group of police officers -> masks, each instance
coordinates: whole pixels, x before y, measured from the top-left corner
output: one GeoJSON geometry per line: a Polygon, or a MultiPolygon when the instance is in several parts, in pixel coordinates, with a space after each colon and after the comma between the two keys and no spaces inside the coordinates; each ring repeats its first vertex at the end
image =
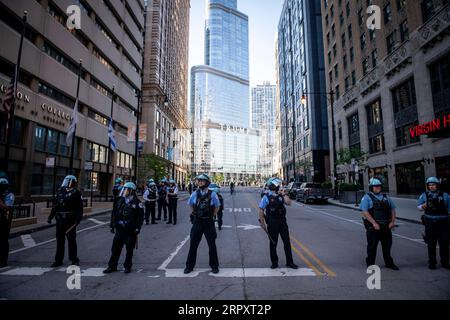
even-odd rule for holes
{"type": "MultiPolygon", "coordinates": [[[[110,230],[114,235],[108,267],[102,272],[109,273],[117,271],[118,262],[124,245],[126,249],[126,256],[124,264],[125,273],[131,273],[133,252],[138,246],[138,236],[144,221],[148,224],[156,224],[164,211],[164,219],[169,224],[177,224],[177,211],[178,189],[174,180],[161,179],[158,186],[152,178],[148,181],[143,195],[144,203],[137,197],[136,184],[117,178],[113,190],[113,209],[111,215],[110,230]],[[156,218],[156,203],[158,203],[158,215],[156,218]],[[169,213],[167,221],[167,207],[169,213]]],[[[190,217],[192,225],[190,233],[190,245],[184,273],[192,272],[196,263],[197,249],[204,234],[209,248],[209,264],[213,273],[219,273],[219,260],[215,241],[217,237],[215,222],[216,220],[221,231],[224,205],[219,186],[212,183],[208,175],[202,174],[196,177],[197,188],[190,196],[188,203],[192,210],[190,217]]],[[[369,192],[365,194],[360,203],[367,239],[367,252],[366,265],[370,266],[375,264],[377,248],[380,241],[386,267],[395,270],[399,270],[391,257],[392,237],[392,230],[396,225],[396,208],[392,199],[382,192],[382,179],[373,177],[369,183],[369,192]]],[[[426,180],[426,190],[418,199],[418,209],[424,211],[422,221],[425,226],[425,234],[424,239],[428,247],[428,264],[430,269],[437,269],[436,247],[439,242],[441,265],[449,270],[449,223],[450,201],[449,195],[439,189],[439,180],[435,177],[431,177],[426,180]]],[[[51,267],[57,267],[63,265],[66,236],[68,241],[69,259],[73,265],[80,265],[77,253],[76,230],[83,217],[83,207],[82,194],[77,188],[76,176],[70,175],[65,177],[57,193],[55,202],[48,220],[49,224],[56,218],[56,237],[57,245],[55,259],[51,267]]],[[[298,268],[293,259],[286,216],[286,206],[291,205],[291,201],[282,186],[282,181],[277,178],[270,178],[266,184],[266,188],[259,205],[259,220],[261,227],[268,235],[270,246],[271,269],[278,268],[278,258],[276,250],[279,235],[283,241],[287,267],[294,269],[298,268]]],[[[9,191],[9,184],[7,178],[0,178],[0,268],[7,266],[9,246],[8,240],[11,226],[14,194],[9,191]]]]}

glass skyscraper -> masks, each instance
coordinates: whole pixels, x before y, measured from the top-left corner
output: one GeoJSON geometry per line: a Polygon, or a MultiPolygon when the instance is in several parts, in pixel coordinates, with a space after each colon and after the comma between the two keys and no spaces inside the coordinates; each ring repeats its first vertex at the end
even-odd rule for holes
{"type": "Polygon", "coordinates": [[[256,177],[257,171],[258,139],[257,131],[250,128],[249,97],[249,76],[248,17],[237,10],[237,0],[208,0],[207,20],[205,26],[205,65],[193,67],[191,71],[191,98],[190,111],[191,121],[194,128],[194,155],[193,172],[207,172],[214,175],[220,173],[224,174],[226,180],[239,180],[248,177],[256,177]]]}

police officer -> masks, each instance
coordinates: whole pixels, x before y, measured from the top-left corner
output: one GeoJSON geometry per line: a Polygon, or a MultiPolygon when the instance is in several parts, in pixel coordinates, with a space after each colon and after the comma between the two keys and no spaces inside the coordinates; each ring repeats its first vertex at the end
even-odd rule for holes
{"type": "Polygon", "coordinates": [[[167,188],[167,201],[168,205],[169,217],[167,224],[171,224],[173,221],[173,225],[176,225],[177,221],[177,210],[178,192],[178,188],[176,185],[175,180],[171,179],[169,182],[169,186],[167,188]]]}
{"type": "Polygon", "coordinates": [[[13,193],[9,192],[8,188],[9,186],[9,181],[5,178],[0,178],[0,268],[3,268],[7,266],[7,263],[9,251],[9,237],[11,226],[13,212],[12,211],[14,203],[15,198],[13,193]]]}
{"type": "Polygon", "coordinates": [[[193,271],[196,262],[197,250],[204,233],[209,249],[209,263],[213,273],[219,273],[219,264],[215,240],[217,236],[214,220],[220,207],[220,202],[215,192],[207,189],[210,183],[210,179],[207,174],[202,174],[196,177],[198,188],[190,197],[188,203],[192,209],[192,213],[191,220],[193,224],[190,234],[190,246],[185,268],[184,273],[187,274],[193,271]]]}
{"type": "Polygon", "coordinates": [[[50,267],[58,267],[64,264],[63,263],[65,246],[65,239],[67,236],[68,243],[69,259],[72,263],[72,265],[79,265],[79,260],[77,254],[76,227],[81,222],[83,215],[83,204],[81,192],[76,188],[77,182],[76,176],[71,175],[66,176],[57,192],[56,203],[52,210],[48,219],[48,223],[51,223],[54,217],[56,220],[56,230],[57,248],[54,262],[50,267]]]}
{"type": "Polygon", "coordinates": [[[119,260],[123,246],[126,245],[126,258],[124,263],[125,273],[131,273],[133,251],[136,245],[138,235],[142,226],[144,217],[144,206],[138,198],[136,194],[136,185],[131,182],[126,182],[121,193],[121,197],[118,202],[116,210],[112,213],[111,220],[111,232],[115,234],[112,246],[110,259],[108,263],[108,268],[103,271],[103,273],[111,273],[117,271],[118,260],[119,260]]]}
{"type": "Polygon", "coordinates": [[[147,226],[149,223],[149,218],[151,215],[151,224],[158,224],[155,220],[156,216],[156,208],[157,190],[156,185],[153,179],[149,179],[146,190],[144,193],[143,197],[145,202],[145,219],[147,226]]]}
{"type": "Polygon", "coordinates": [[[386,267],[396,271],[400,269],[395,265],[391,256],[392,238],[392,233],[391,229],[395,227],[396,217],[395,205],[391,199],[384,193],[382,193],[382,185],[381,178],[370,178],[369,185],[369,192],[365,194],[360,203],[360,209],[362,212],[364,225],[366,229],[367,241],[367,254],[366,263],[367,267],[375,264],[378,243],[381,242],[384,260],[386,267]]]}
{"type": "Polygon", "coordinates": [[[222,195],[220,193],[220,187],[216,184],[211,184],[208,189],[209,190],[215,192],[217,195],[220,203],[220,207],[218,212],[217,213],[218,230],[222,230],[223,220],[224,200],[222,195]]]}
{"type": "Polygon", "coordinates": [[[115,179],[115,184],[112,189],[113,199],[113,211],[115,207],[119,198],[120,193],[123,187],[123,179],[119,177],[115,179]]]}
{"type": "Polygon", "coordinates": [[[157,192],[158,192],[158,198],[157,202],[158,204],[158,216],[157,220],[161,220],[161,212],[163,209],[164,213],[164,219],[166,222],[167,218],[167,193],[166,180],[165,178],[160,181],[157,192]]]}
{"type": "Polygon", "coordinates": [[[436,269],[437,260],[436,255],[436,245],[439,243],[441,263],[444,268],[450,269],[449,262],[449,225],[450,199],[448,194],[438,189],[440,182],[436,177],[429,177],[426,182],[427,191],[421,195],[418,201],[418,206],[419,210],[425,211],[424,219],[425,229],[425,237],[428,248],[428,257],[429,269],[436,269]]]}
{"type": "Polygon", "coordinates": [[[283,242],[286,259],[286,266],[293,269],[298,269],[298,265],[294,264],[293,259],[286,216],[286,210],[285,205],[291,205],[291,201],[284,191],[280,191],[280,187],[282,182],[279,178],[270,178],[267,182],[269,192],[263,196],[259,205],[260,210],[259,219],[261,226],[270,235],[270,246],[271,268],[274,269],[278,267],[278,258],[276,250],[278,240],[278,236],[280,236],[283,242]]]}

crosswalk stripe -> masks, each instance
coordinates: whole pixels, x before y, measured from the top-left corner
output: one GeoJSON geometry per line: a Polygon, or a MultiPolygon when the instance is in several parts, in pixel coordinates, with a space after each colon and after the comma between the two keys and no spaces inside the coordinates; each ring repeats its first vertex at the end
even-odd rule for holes
{"type": "Polygon", "coordinates": [[[25,247],[32,247],[36,245],[36,244],[33,238],[28,234],[24,234],[26,235],[21,235],[21,239],[25,247]]]}

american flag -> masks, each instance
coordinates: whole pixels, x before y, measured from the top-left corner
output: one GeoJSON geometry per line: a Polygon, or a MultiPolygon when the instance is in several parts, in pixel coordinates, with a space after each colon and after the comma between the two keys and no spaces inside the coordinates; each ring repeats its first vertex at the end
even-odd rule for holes
{"type": "Polygon", "coordinates": [[[4,95],[2,107],[4,112],[7,114],[6,133],[8,133],[9,127],[10,112],[14,102],[14,86],[15,84],[14,77],[12,77],[10,83],[7,88],[5,95],[4,95]]]}

